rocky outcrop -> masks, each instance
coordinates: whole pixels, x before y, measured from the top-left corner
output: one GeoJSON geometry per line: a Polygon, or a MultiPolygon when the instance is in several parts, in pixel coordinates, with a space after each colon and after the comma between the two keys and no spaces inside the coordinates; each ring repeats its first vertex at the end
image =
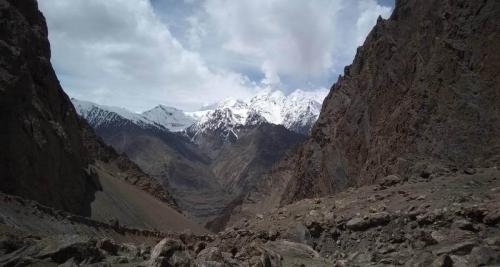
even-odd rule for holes
{"type": "Polygon", "coordinates": [[[443,168],[463,170],[467,167],[492,166],[499,163],[500,147],[500,60],[498,50],[500,46],[500,3],[494,0],[466,1],[409,0],[397,1],[393,15],[387,20],[379,19],[363,45],[359,49],[352,65],[345,68],[344,73],[333,86],[323,105],[320,116],[314,127],[310,138],[297,154],[295,160],[296,166],[281,203],[288,203],[304,198],[329,194],[343,190],[350,186],[367,184],[391,174],[422,176],[429,176],[443,168]]]}
{"type": "Polygon", "coordinates": [[[90,159],[82,144],[79,119],[69,99],[60,86],[50,62],[50,49],[47,37],[47,29],[43,15],[39,12],[35,0],[24,1],[0,0],[0,31],[2,38],[0,42],[0,118],[2,124],[0,134],[0,190],[6,192],[37,200],[42,203],[79,214],[90,215],[90,204],[99,185],[87,168],[90,159]]]}

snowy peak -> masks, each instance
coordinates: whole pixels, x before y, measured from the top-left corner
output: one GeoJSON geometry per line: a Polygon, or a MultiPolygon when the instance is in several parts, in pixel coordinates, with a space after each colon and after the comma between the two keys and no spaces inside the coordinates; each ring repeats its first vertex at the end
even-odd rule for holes
{"type": "Polygon", "coordinates": [[[174,132],[181,132],[187,130],[190,136],[197,136],[206,131],[231,133],[231,136],[237,136],[238,130],[244,127],[252,127],[265,122],[282,125],[288,129],[303,134],[308,134],[312,126],[318,118],[321,108],[321,103],[329,91],[325,89],[313,92],[297,90],[287,96],[282,91],[266,89],[259,92],[253,97],[247,101],[232,98],[228,98],[206,107],[199,111],[187,112],[171,107],[160,105],[142,113],[135,113],[123,108],[95,104],[91,102],[71,99],[78,113],[88,121],[95,128],[105,125],[130,122],[144,128],[153,127],[174,132]]]}
{"type": "Polygon", "coordinates": [[[188,135],[192,137],[194,141],[202,135],[211,134],[223,133],[224,139],[232,140],[234,136],[238,136],[238,131],[246,127],[252,127],[260,124],[266,122],[273,124],[283,125],[290,130],[303,134],[308,134],[311,128],[317,119],[321,109],[321,104],[328,92],[326,89],[313,92],[307,92],[300,90],[294,92],[287,96],[282,91],[266,89],[259,92],[253,97],[247,101],[228,98],[209,106],[204,107],[202,111],[188,113],[197,120],[192,126],[187,129],[188,135]],[[230,139],[224,137],[231,136],[230,139]]]}
{"type": "Polygon", "coordinates": [[[146,119],[162,126],[171,131],[175,132],[179,132],[184,130],[195,122],[195,120],[192,116],[188,116],[185,112],[175,108],[162,105],[159,105],[154,108],[150,110],[143,112],[142,114],[146,119]]]}
{"type": "Polygon", "coordinates": [[[123,108],[101,105],[86,101],[80,100],[73,98],[71,100],[78,114],[88,121],[91,126],[95,128],[103,127],[104,126],[118,123],[121,124],[129,122],[137,125],[143,128],[151,126],[156,127],[160,127],[158,125],[150,121],[146,118],[140,114],[135,113],[130,111],[123,108]]]}
{"type": "Polygon", "coordinates": [[[72,98],[71,100],[78,114],[87,120],[92,127],[96,128],[114,125],[122,125],[128,123],[132,123],[142,128],[156,128],[162,130],[168,130],[174,132],[182,131],[194,123],[195,120],[190,116],[186,115],[183,111],[170,107],[160,105],[150,110],[146,111],[141,114],[133,112],[123,108],[96,104],[88,101],[84,101],[72,98]]]}

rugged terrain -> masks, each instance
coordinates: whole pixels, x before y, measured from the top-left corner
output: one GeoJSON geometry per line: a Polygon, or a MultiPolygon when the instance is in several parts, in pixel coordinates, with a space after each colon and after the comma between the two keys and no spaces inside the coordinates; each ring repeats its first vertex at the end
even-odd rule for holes
{"type": "Polygon", "coordinates": [[[351,189],[330,197],[303,200],[239,222],[216,235],[166,234],[135,230],[124,227],[119,228],[86,220],[82,223],[83,217],[68,216],[17,198],[3,196],[2,227],[17,227],[22,234],[12,235],[10,230],[3,236],[0,263],[14,265],[21,262],[42,263],[48,266],[66,263],[105,263],[121,266],[355,266],[493,266],[500,263],[500,170],[495,167],[461,171],[445,169],[434,171],[429,178],[413,178],[394,176],[383,177],[378,184],[351,189]],[[5,217],[17,211],[24,215],[18,222],[5,217]],[[72,227],[78,229],[80,236],[62,235],[61,231],[72,231],[72,227]],[[49,221],[51,226],[47,234],[39,229],[46,229],[49,221]],[[33,228],[33,220],[37,221],[37,227],[33,228]]]}
{"type": "MultiPolygon", "coordinates": [[[[49,176],[54,180],[65,179],[60,188],[39,188],[40,197],[27,194],[26,187],[3,187],[0,196],[0,264],[6,266],[73,266],[77,265],[118,266],[437,266],[495,266],[500,264],[500,166],[498,146],[499,116],[499,60],[497,50],[500,46],[500,2],[493,0],[467,1],[409,0],[397,1],[394,13],[388,21],[380,19],[352,64],[333,87],[323,106],[321,115],[306,143],[282,154],[270,172],[247,184],[244,172],[229,171],[230,179],[218,181],[227,188],[241,183],[248,192],[233,201],[213,223],[214,228],[230,225],[216,234],[210,234],[175,211],[171,197],[135,165],[96,138],[88,125],[79,121],[72,107],[68,104],[67,117],[75,120],[74,142],[81,152],[77,167],[86,168],[84,179],[91,179],[92,198],[82,206],[52,203],[52,194],[70,198],[58,190],[75,180],[75,186],[82,176],[49,176]]],[[[55,87],[47,87],[35,80],[17,88],[8,86],[20,79],[12,74],[7,60],[45,60],[35,54],[8,55],[23,50],[2,42],[1,94],[12,95],[4,109],[17,111],[16,105],[8,106],[24,99],[27,110],[34,110],[36,101],[26,94],[27,88],[41,95],[50,88],[59,96],[54,103],[70,103],[57,84],[49,63],[41,69],[53,74],[49,80],[55,87]]],[[[28,50],[38,44],[33,37],[45,25],[34,1],[0,1],[0,13],[9,19],[0,26],[2,36],[26,36],[32,45],[19,46],[28,50]]],[[[237,162],[253,162],[241,156],[259,151],[270,157],[263,148],[255,147],[262,139],[251,139],[239,133],[234,152],[226,152],[237,162]]],[[[23,166],[25,156],[39,151],[21,150],[24,154],[2,154],[2,167],[23,166]]],[[[11,136],[9,130],[2,130],[2,142],[39,142],[39,134],[11,136]]],[[[25,176],[21,169],[1,169],[8,174],[22,173],[15,182],[47,181],[37,177],[25,176]]],[[[56,154],[66,146],[57,139],[49,143],[56,154]]],[[[49,129],[49,119],[28,113],[40,120],[41,129],[49,129]]],[[[8,116],[7,125],[17,129],[18,122],[8,116]]],[[[33,158],[28,164],[45,164],[44,159],[33,158]]],[[[45,102],[41,111],[55,107],[45,102]]],[[[220,171],[233,167],[229,164],[216,168],[220,171]]],[[[46,42],[46,30],[39,39],[46,42]]],[[[44,137],[56,136],[46,130],[44,137]]],[[[39,174],[52,173],[50,169],[39,174]]]]}

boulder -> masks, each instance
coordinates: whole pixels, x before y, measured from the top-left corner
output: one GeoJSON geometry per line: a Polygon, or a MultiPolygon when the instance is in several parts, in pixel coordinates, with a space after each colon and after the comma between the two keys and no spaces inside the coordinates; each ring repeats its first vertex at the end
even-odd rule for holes
{"type": "Polygon", "coordinates": [[[187,267],[192,265],[193,260],[191,256],[185,249],[181,241],[175,239],[165,238],[156,245],[152,250],[150,259],[147,263],[147,266],[155,267],[178,266],[180,267],[185,266],[187,267]]]}
{"type": "Polygon", "coordinates": [[[400,176],[396,175],[390,175],[380,179],[382,180],[378,183],[382,186],[388,187],[391,186],[395,185],[401,182],[402,182],[402,178],[400,176]]]}
{"type": "Polygon", "coordinates": [[[103,239],[97,242],[97,247],[100,249],[105,251],[111,255],[117,255],[119,247],[118,246],[115,242],[109,239],[103,239]]]}
{"type": "Polygon", "coordinates": [[[223,261],[223,257],[221,251],[218,247],[208,247],[199,252],[199,253],[197,256],[197,260],[202,261],[208,261],[219,262],[223,261]]]}
{"type": "Polygon", "coordinates": [[[469,254],[476,244],[473,242],[469,241],[465,241],[465,242],[456,243],[446,246],[442,248],[437,251],[436,252],[437,255],[449,254],[458,255],[465,255],[469,254]]]}
{"type": "Polygon", "coordinates": [[[495,209],[497,210],[488,211],[488,212],[484,218],[483,217],[483,222],[488,225],[495,225],[499,223],[500,221],[500,209],[495,209]]]}
{"type": "Polygon", "coordinates": [[[370,214],[364,217],[365,218],[357,217],[353,218],[346,223],[346,227],[351,230],[356,231],[361,231],[366,230],[370,228],[387,224],[390,220],[390,215],[385,212],[381,212],[379,213],[370,214]]]}

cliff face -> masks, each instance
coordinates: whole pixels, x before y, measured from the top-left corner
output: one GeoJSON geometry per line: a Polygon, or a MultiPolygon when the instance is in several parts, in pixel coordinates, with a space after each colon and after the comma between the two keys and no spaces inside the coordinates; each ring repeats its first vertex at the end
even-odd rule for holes
{"type": "Polygon", "coordinates": [[[32,199],[51,206],[84,215],[90,214],[90,203],[98,186],[86,171],[89,160],[81,141],[79,120],[71,103],[61,88],[50,62],[50,49],[47,37],[47,29],[43,15],[38,11],[36,1],[32,0],[28,1],[0,0],[0,7],[0,120],[2,125],[0,129],[0,190],[32,199]]]}
{"type": "Polygon", "coordinates": [[[493,166],[499,162],[500,148],[500,65],[500,2],[493,0],[469,1],[409,0],[397,1],[394,13],[389,20],[379,19],[363,46],[359,48],[353,64],[345,68],[345,72],[332,87],[323,105],[321,113],[309,139],[295,157],[296,166],[281,203],[289,203],[303,198],[329,194],[353,185],[364,185],[390,174],[398,174],[405,177],[441,170],[462,171],[465,167],[493,166]]]}

